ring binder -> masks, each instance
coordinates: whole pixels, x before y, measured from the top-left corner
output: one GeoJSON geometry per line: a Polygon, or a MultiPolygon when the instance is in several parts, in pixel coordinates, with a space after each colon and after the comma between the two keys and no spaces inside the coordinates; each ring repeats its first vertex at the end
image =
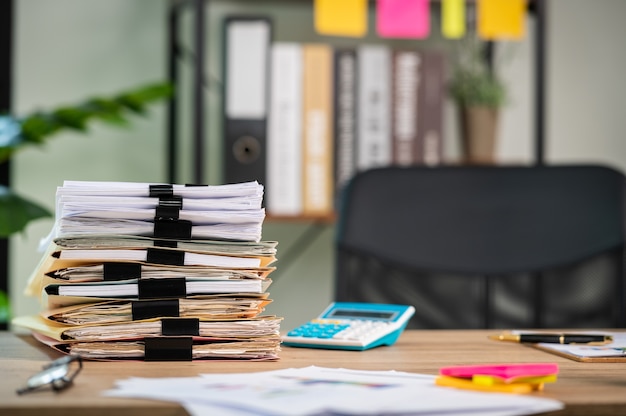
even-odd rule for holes
{"type": "Polygon", "coordinates": [[[140,279],[138,282],[138,299],[161,298],[185,298],[187,294],[186,289],[186,282],[185,278],[170,278],[166,279],[140,279]]]}
{"type": "Polygon", "coordinates": [[[132,321],[161,317],[180,317],[179,299],[159,299],[157,300],[149,300],[131,301],[132,321]]]}
{"type": "Polygon", "coordinates": [[[200,322],[198,318],[164,318],[160,320],[162,325],[161,332],[163,336],[199,336],[200,330],[200,322]]]}
{"type": "Polygon", "coordinates": [[[224,22],[224,105],[223,109],[224,163],[224,183],[232,183],[256,180],[261,183],[265,183],[266,171],[266,136],[268,108],[269,51],[272,34],[272,24],[270,18],[259,16],[228,16],[224,22]]]}
{"type": "Polygon", "coordinates": [[[144,349],[145,347],[144,358],[145,361],[191,361],[193,357],[192,353],[193,341],[192,337],[150,337],[144,339],[144,349]]]}

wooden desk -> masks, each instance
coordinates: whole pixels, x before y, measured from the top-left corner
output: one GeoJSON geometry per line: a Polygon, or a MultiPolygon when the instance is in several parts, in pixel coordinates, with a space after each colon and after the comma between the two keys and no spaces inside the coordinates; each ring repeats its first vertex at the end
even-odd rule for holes
{"type": "Polygon", "coordinates": [[[99,362],[87,361],[72,387],[59,393],[46,390],[19,396],[14,391],[23,384],[29,376],[40,370],[42,365],[59,355],[48,348],[40,345],[29,336],[0,332],[0,372],[2,379],[0,390],[0,415],[15,416],[28,415],[65,416],[134,415],[164,416],[187,415],[183,408],[174,403],[142,400],[100,397],[100,392],[112,388],[114,380],[129,377],[193,376],[202,373],[269,371],[283,368],[311,366],[340,367],[371,370],[396,370],[437,375],[440,367],[451,365],[518,362],[557,362],[561,368],[558,383],[548,385],[540,395],[560,400],[566,404],[566,409],[553,415],[626,415],[626,363],[613,364],[579,363],[518,344],[494,342],[487,339],[487,335],[494,331],[476,331],[406,331],[395,345],[362,352],[319,350],[283,347],[280,360],[275,362],[234,362],[230,361],[184,362],[99,362]]]}

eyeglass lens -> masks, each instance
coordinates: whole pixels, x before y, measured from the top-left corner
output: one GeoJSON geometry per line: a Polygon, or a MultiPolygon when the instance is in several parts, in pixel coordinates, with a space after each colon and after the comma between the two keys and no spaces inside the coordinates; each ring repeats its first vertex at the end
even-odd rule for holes
{"type": "Polygon", "coordinates": [[[82,361],[80,357],[69,356],[71,357],[64,357],[45,366],[43,370],[29,378],[25,387],[17,390],[18,395],[44,387],[50,385],[54,391],[62,390],[69,385],[82,368],[82,361]]]}

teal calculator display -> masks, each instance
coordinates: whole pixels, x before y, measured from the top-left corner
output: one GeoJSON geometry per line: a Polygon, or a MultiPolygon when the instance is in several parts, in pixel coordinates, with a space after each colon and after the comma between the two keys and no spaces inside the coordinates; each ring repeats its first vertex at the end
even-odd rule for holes
{"type": "Polygon", "coordinates": [[[405,305],[365,303],[356,303],[336,302],[330,304],[318,317],[288,332],[283,338],[283,345],[300,347],[353,350],[364,350],[383,345],[391,345],[396,342],[415,310],[413,306],[405,305]]]}

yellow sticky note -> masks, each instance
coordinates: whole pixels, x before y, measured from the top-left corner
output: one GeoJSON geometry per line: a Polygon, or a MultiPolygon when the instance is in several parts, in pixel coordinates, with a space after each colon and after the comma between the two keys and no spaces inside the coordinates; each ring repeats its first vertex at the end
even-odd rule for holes
{"type": "Polygon", "coordinates": [[[314,7],[314,16],[315,28],[318,33],[324,35],[328,35],[352,37],[361,37],[365,35],[367,31],[367,0],[315,0],[314,7]]]}
{"type": "Polygon", "coordinates": [[[477,19],[478,29],[478,33],[481,38],[489,40],[502,39],[518,40],[524,37],[525,33],[525,16],[527,5],[525,0],[478,0],[478,14],[477,19]]]}
{"type": "Polygon", "coordinates": [[[507,393],[529,393],[533,391],[540,390],[544,387],[541,385],[536,385],[528,383],[499,384],[489,385],[479,384],[475,383],[471,380],[447,376],[438,376],[435,380],[435,384],[439,386],[452,387],[462,389],[478,390],[481,391],[507,393]]]}
{"type": "Polygon", "coordinates": [[[537,376],[521,376],[506,380],[496,376],[486,375],[474,375],[472,378],[472,382],[476,384],[486,385],[505,384],[523,383],[535,385],[538,385],[546,383],[552,383],[556,382],[557,378],[556,373],[551,375],[537,376]]]}
{"type": "Polygon", "coordinates": [[[465,0],[442,0],[441,9],[442,7],[442,33],[444,37],[454,39],[463,37],[466,32],[466,27],[465,0]]]}

